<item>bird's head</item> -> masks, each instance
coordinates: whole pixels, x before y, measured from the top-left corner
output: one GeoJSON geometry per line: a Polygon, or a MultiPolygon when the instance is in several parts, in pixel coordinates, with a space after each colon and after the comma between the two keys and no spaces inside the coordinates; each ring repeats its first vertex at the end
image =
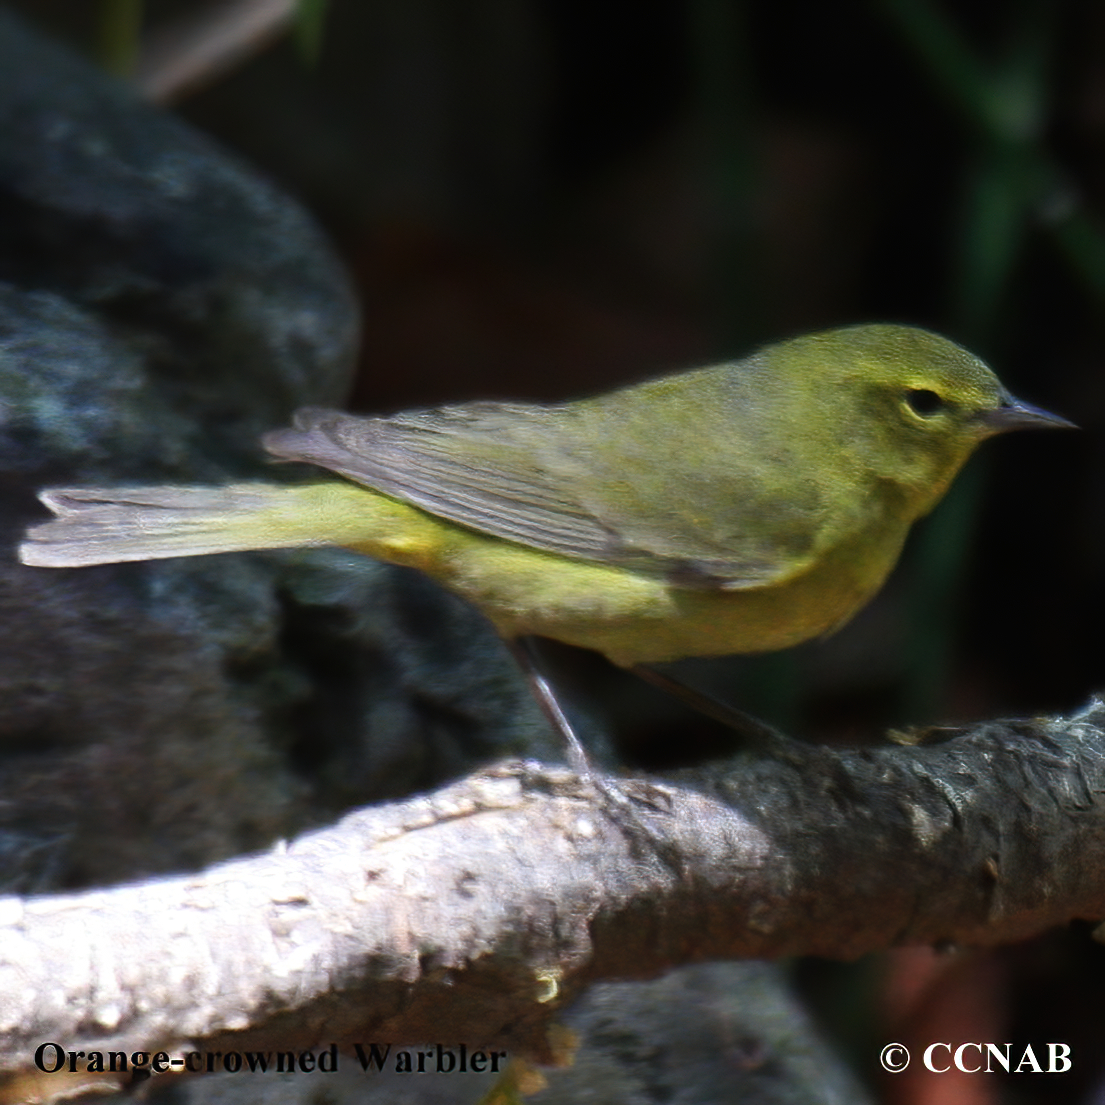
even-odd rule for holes
{"type": "Polygon", "coordinates": [[[788,342],[788,353],[824,371],[824,386],[838,397],[827,400],[842,413],[838,431],[846,439],[847,452],[879,478],[893,483],[905,492],[917,517],[931,510],[980,441],[997,434],[1024,428],[1074,428],[1072,423],[1013,397],[985,362],[952,341],[922,329],[900,325],[876,324],[847,327],[811,335],[788,342]]]}

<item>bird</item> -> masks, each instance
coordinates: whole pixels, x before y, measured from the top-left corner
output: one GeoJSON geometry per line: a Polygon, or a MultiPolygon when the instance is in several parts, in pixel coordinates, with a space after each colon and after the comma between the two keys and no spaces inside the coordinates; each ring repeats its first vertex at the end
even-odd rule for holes
{"type": "Polygon", "coordinates": [[[56,518],[28,529],[18,554],[25,565],[56,568],[259,549],[334,545],[419,570],[477,606],[516,651],[547,714],[562,731],[567,722],[534,664],[531,641],[540,636],[595,650],[632,671],[679,658],[771,652],[835,632],[872,598],[896,563],[910,527],[935,506],[979,443],[1017,428],[1070,428],[1068,421],[1013,397],[985,362],[947,338],[913,326],[880,323],[838,327],[770,344],[741,359],[670,374],[579,400],[551,403],[477,401],[373,417],[309,407],[296,412],[293,425],[261,437],[270,456],[323,468],[326,478],[301,483],[252,481],[216,486],[45,488],[38,497],[56,518]]]}

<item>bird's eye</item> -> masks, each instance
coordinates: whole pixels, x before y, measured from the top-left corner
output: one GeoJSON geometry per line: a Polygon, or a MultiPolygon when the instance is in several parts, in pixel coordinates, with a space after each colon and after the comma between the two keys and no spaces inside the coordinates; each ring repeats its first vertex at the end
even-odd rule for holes
{"type": "Polygon", "coordinates": [[[906,390],[905,403],[913,413],[923,418],[930,418],[944,409],[946,405],[942,397],[936,392],[929,389],[918,388],[906,390]]]}

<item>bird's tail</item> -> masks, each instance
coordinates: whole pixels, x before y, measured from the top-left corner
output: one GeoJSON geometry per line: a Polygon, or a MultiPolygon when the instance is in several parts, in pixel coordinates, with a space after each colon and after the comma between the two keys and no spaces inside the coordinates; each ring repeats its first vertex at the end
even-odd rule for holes
{"type": "Polygon", "coordinates": [[[254,482],[215,487],[164,486],[108,488],[55,488],[42,491],[38,497],[58,517],[29,529],[18,553],[23,564],[46,567],[70,567],[226,552],[341,543],[349,524],[349,511],[333,500],[358,493],[364,497],[364,489],[342,484],[286,486],[254,482]]]}

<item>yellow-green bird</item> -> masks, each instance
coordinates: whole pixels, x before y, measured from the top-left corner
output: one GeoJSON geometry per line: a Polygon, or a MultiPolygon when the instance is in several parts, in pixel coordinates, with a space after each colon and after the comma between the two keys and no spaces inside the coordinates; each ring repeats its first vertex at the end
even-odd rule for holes
{"type": "Polygon", "coordinates": [[[334,545],[421,570],[479,607],[508,641],[534,634],[601,651],[618,665],[781,649],[839,628],[874,595],[895,563],[911,524],[933,508],[978,443],[1014,428],[1070,426],[1064,420],[1012,398],[985,363],[951,341],[920,329],[894,325],[862,325],[822,332],[771,345],[742,360],[670,375],[583,400],[553,404],[477,402],[369,418],[310,407],[297,413],[294,427],[266,434],[263,445],[277,458],[309,462],[338,475],[299,485],[253,482],[214,487],[49,488],[39,496],[58,518],[30,529],[19,553],[25,565],[63,567],[267,548],[334,545]]]}

